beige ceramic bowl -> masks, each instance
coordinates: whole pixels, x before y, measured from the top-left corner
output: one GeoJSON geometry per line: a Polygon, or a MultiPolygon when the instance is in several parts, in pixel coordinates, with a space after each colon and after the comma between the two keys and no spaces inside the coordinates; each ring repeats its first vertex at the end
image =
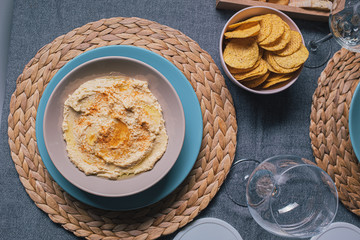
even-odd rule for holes
{"type": "Polygon", "coordinates": [[[224,61],[223,55],[224,47],[224,35],[229,25],[240,21],[245,20],[251,17],[270,13],[275,14],[282,18],[289,26],[293,30],[298,31],[301,35],[303,43],[304,45],[304,40],[302,35],[299,29],[295,23],[287,15],[280,11],[276,9],[268,7],[263,7],[258,6],[254,7],[249,7],[241,10],[234,14],[228,21],[225,25],[222,31],[220,38],[219,46],[220,58],[222,66],[226,74],[233,83],[238,86],[248,91],[259,94],[272,94],[280,92],[286,89],[292,85],[298,78],[300,74],[303,67],[298,70],[296,75],[289,81],[284,85],[278,84],[280,85],[272,87],[271,89],[257,90],[246,87],[233,77],[224,61]]]}
{"type": "Polygon", "coordinates": [[[86,192],[96,195],[106,197],[120,197],[129,196],[143,191],[149,188],[159,181],[168,173],[175,163],[180,153],[183,144],[185,132],[185,119],[182,104],[175,90],[167,79],[156,69],[145,63],[135,59],[124,57],[113,56],[111,57],[103,57],[88,61],[77,67],[71,71],[61,80],[52,93],[47,103],[44,115],[44,122],[43,129],[46,148],[53,163],[57,169],[70,183],[86,192]],[[134,176],[117,180],[110,180],[105,178],[94,176],[87,176],[81,171],[69,160],[66,149],[66,144],[63,138],[62,125],[64,103],[68,96],[74,92],[82,83],[97,77],[109,76],[124,75],[148,82],[149,88],[158,100],[162,108],[167,132],[169,139],[166,151],[162,157],[155,165],[152,170],[138,174],[134,176]]]}

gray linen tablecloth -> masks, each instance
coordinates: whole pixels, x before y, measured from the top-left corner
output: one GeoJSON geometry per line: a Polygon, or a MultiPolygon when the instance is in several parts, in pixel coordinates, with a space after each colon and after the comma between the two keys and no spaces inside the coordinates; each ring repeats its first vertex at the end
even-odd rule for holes
{"type": "MultiPolygon", "coordinates": [[[[96,20],[118,16],[127,17],[138,17],[148,19],[181,31],[194,40],[206,51],[211,55],[217,65],[221,69],[218,47],[219,36],[223,26],[235,11],[215,10],[215,0],[183,0],[179,1],[157,0],[146,1],[138,0],[123,1],[119,0],[35,0],[31,1],[15,0],[12,14],[11,37],[7,69],[5,101],[2,114],[0,148],[1,155],[0,180],[0,239],[77,239],[74,235],[51,221],[48,216],[37,207],[26,193],[19,179],[10,155],[7,131],[7,117],[9,113],[9,103],[11,95],[15,89],[17,76],[22,73],[24,67],[40,48],[51,41],[75,28],[96,20]]],[[[289,89],[279,94],[268,96],[260,96],[249,93],[235,86],[226,77],[226,82],[235,103],[238,125],[237,148],[236,159],[251,158],[262,160],[277,154],[292,154],[299,155],[314,161],[309,136],[310,112],[312,100],[312,95],[317,85],[317,79],[325,66],[315,69],[304,69],[298,81],[289,89]]],[[[214,217],[226,221],[237,229],[244,240],[261,239],[283,239],[265,232],[253,219],[246,208],[239,207],[230,200],[222,187],[208,207],[195,219],[206,217],[214,217]]],[[[329,30],[326,23],[312,22],[300,20],[295,20],[307,40],[325,35],[329,30]]],[[[335,221],[341,221],[348,222],[360,227],[360,219],[341,204],[335,221]]],[[[333,41],[333,52],[337,51],[340,47],[333,41]]],[[[173,239],[175,233],[161,239],[173,239]]]]}

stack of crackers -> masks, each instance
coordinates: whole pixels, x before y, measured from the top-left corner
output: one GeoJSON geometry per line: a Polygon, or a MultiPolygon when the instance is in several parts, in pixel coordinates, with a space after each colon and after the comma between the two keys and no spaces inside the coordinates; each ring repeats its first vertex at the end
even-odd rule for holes
{"type": "Polygon", "coordinates": [[[330,11],[332,8],[333,0],[254,0],[256,1],[265,2],[283,5],[288,5],[294,7],[308,8],[313,9],[326,11],[330,11]]]}
{"type": "Polygon", "coordinates": [[[225,48],[223,54],[224,60],[229,70],[233,77],[246,87],[254,89],[263,89],[274,88],[285,85],[290,81],[298,74],[297,70],[299,70],[310,54],[302,42],[302,38],[299,32],[290,29],[289,25],[278,16],[274,14],[267,14],[253,17],[244,21],[229,25],[224,35],[225,41],[225,48]]]}

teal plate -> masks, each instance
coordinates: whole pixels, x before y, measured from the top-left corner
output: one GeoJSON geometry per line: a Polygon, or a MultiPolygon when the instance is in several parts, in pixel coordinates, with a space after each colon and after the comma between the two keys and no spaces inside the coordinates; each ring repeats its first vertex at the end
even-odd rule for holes
{"type": "Polygon", "coordinates": [[[356,156],[359,162],[360,156],[360,85],[359,83],[353,95],[350,106],[349,117],[349,127],[350,139],[356,156]]]}
{"type": "Polygon", "coordinates": [[[88,51],[74,58],[61,68],[50,81],[41,97],[37,112],[36,123],[36,135],[38,148],[43,162],[49,173],[59,186],[76,199],[91,206],[103,209],[116,211],[138,209],[156,203],[168,195],[177,188],[190,172],[197,158],[201,146],[203,130],[203,123],[201,109],[196,95],[191,85],[181,71],[169,61],[161,56],[151,51],[136,46],[107,46],[88,51]],[[107,56],[121,56],[136,59],[148,64],[158,70],[161,74],[165,76],[175,89],[180,99],[183,106],[185,118],[185,136],[183,146],[176,162],[173,167],[166,176],[150,188],[134,195],[123,197],[104,197],[91,194],[84,191],[73,185],[63,177],[53,164],[45,146],[43,134],[43,127],[44,113],[46,105],[53,90],[63,77],[76,67],[90,60],[107,56]]]}

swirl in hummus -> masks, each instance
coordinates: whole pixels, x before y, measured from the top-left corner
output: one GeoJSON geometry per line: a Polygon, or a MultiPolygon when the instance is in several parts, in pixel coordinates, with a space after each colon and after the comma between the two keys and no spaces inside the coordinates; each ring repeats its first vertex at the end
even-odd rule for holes
{"type": "Polygon", "coordinates": [[[98,78],[88,81],[83,84],[71,94],[65,102],[64,109],[64,119],[62,127],[68,155],[71,161],[82,171],[87,175],[95,175],[112,179],[117,179],[127,175],[137,174],[152,169],[155,164],[163,155],[167,146],[168,138],[160,105],[155,97],[150,91],[147,82],[123,76],[98,78]]]}

